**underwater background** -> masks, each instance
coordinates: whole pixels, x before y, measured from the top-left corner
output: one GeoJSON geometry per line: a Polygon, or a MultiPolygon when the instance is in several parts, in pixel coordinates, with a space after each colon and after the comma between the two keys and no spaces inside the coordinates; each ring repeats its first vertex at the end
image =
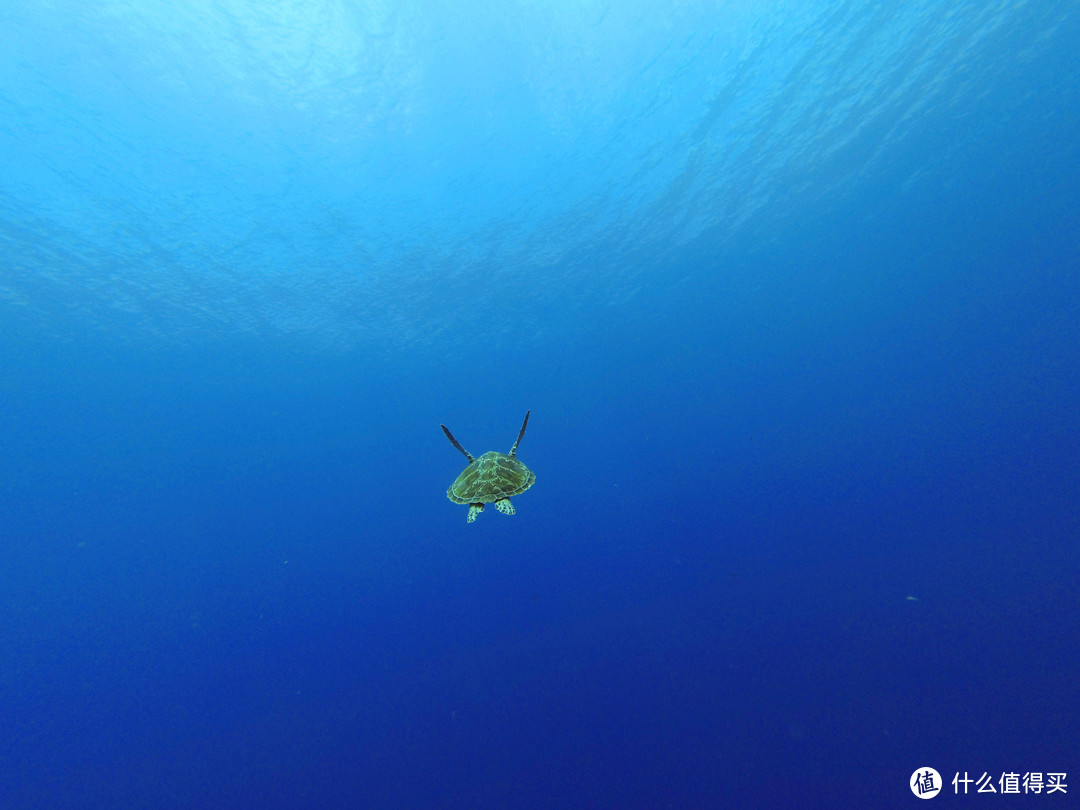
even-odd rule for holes
{"type": "Polygon", "coordinates": [[[1080,13],[1074,0],[737,0],[733,2],[218,0],[9,0],[0,7],[0,808],[648,808],[910,806],[914,770],[936,768],[952,805],[1074,807],[1080,776],[1080,13]],[[537,476],[510,518],[489,507],[472,525],[444,493],[466,463],[439,430],[445,423],[469,452],[507,451],[531,408],[519,457],[537,476]],[[952,777],[1063,773],[1068,792],[953,796],[952,777]]]}

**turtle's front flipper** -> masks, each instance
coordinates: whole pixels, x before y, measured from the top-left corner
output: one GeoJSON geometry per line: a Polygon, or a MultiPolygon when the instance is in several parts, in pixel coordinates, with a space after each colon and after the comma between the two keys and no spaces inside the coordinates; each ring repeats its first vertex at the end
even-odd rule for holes
{"type": "Polygon", "coordinates": [[[513,458],[516,457],[516,451],[525,433],[531,411],[531,408],[526,414],[522,425],[516,440],[510,451],[509,456],[513,458]]]}
{"type": "Polygon", "coordinates": [[[467,452],[451,433],[446,426],[441,424],[440,426],[449,440],[460,452],[466,456],[470,463],[474,460],[473,456],[467,452]]]}
{"type": "Polygon", "coordinates": [[[470,505],[467,517],[467,523],[474,522],[478,514],[482,513],[484,510],[484,503],[475,503],[470,505]]]}
{"type": "Polygon", "coordinates": [[[497,510],[506,515],[513,515],[516,511],[510,500],[505,498],[494,502],[497,510]]]}

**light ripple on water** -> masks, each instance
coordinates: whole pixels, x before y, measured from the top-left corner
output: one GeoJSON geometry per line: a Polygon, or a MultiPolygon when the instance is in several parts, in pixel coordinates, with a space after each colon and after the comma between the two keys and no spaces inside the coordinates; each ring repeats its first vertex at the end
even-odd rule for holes
{"type": "MultiPolygon", "coordinates": [[[[520,340],[548,334],[552,319],[576,321],[597,305],[619,307],[650,288],[648,255],[668,255],[703,237],[724,245],[742,231],[773,238],[785,220],[836,205],[875,176],[925,119],[959,112],[989,92],[1001,71],[1063,46],[1055,36],[1062,21],[1077,13],[1067,4],[925,2],[749,5],[718,10],[694,4],[636,14],[614,9],[555,14],[539,4],[489,16],[481,4],[453,24],[423,15],[416,4],[368,4],[358,11],[331,2],[263,9],[227,2],[166,17],[166,6],[115,4],[65,15],[16,5],[4,13],[22,37],[0,80],[0,150],[14,157],[0,184],[0,233],[4,251],[3,308],[51,330],[73,317],[120,335],[191,340],[234,334],[303,334],[334,346],[373,342],[440,351],[477,337],[466,325],[484,323],[485,339],[520,340]]],[[[899,191],[940,179],[922,170],[899,191]]],[[[939,171],[951,156],[932,156],[939,171]]],[[[963,151],[962,132],[948,148],[963,151]]]]}

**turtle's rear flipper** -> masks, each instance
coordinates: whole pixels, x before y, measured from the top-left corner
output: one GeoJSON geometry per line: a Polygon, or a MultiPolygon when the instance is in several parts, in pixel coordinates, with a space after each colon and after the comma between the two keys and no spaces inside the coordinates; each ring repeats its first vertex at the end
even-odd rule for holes
{"type": "Polygon", "coordinates": [[[497,510],[506,515],[513,515],[516,511],[510,500],[505,498],[494,502],[497,510]]]}
{"type": "Polygon", "coordinates": [[[477,516],[484,511],[484,504],[480,503],[475,503],[470,505],[467,517],[467,522],[469,523],[474,522],[477,516]]]}

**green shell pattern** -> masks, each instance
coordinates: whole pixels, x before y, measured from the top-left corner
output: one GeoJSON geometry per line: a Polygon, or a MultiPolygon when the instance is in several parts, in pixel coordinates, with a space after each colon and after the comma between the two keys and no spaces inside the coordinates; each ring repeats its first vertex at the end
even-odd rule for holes
{"type": "Polygon", "coordinates": [[[535,474],[524,464],[517,459],[496,451],[489,451],[474,459],[460,474],[447,491],[447,497],[457,504],[491,503],[520,494],[530,488],[536,480],[535,474]]]}

